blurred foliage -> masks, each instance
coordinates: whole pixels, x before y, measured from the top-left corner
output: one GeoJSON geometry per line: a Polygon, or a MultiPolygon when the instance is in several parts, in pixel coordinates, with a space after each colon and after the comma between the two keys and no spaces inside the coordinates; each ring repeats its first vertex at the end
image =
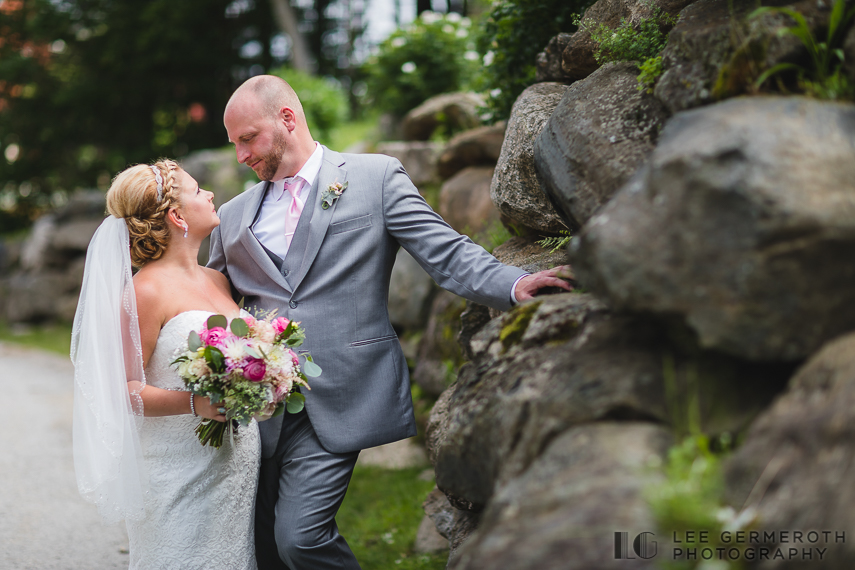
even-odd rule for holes
{"type": "Polygon", "coordinates": [[[377,53],[368,58],[360,70],[366,86],[364,100],[366,104],[401,117],[427,99],[438,94],[467,89],[479,66],[479,56],[473,36],[471,21],[454,12],[444,15],[431,12],[424,12],[408,26],[398,29],[379,45],[377,53]]]}
{"type": "Polygon", "coordinates": [[[509,116],[513,104],[524,89],[535,82],[535,66],[537,54],[543,50],[551,39],[559,33],[576,31],[576,27],[573,23],[573,15],[583,12],[594,0],[496,0],[484,24],[483,32],[478,41],[479,50],[483,56],[483,88],[490,93],[487,104],[491,121],[506,120],[509,116]]]}
{"type": "Polygon", "coordinates": [[[0,341],[7,342],[47,351],[68,356],[70,352],[72,326],[71,323],[59,323],[50,325],[30,326],[8,323],[0,320],[0,341]]]}
{"type": "Polygon", "coordinates": [[[310,130],[317,139],[328,139],[332,130],[347,121],[349,114],[349,106],[347,95],[336,80],[332,78],[315,77],[295,69],[281,67],[271,71],[271,74],[281,77],[290,84],[299,97],[303,107],[310,130]]]}
{"type": "Polygon", "coordinates": [[[643,18],[636,27],[626,19],[622,19],[617,28],[613,29],[603,24],[595,25],[591,22],[580,22],[577,18],[576,23],[588,30],[592,39],[599,45],[594,53],[595,60],[601,65],[612,62],[625,61],[635,61],[640,63],[659,55],[666,45],[668,32],[676,22],[676,18],[665,12],[660,7],[654,7],[650,18],[643,18]]]}
{"type": "Polygon", "coordinates": [[[835,0],[829,18],[824,37],[816,37],[805,18],[800,12],[788,7],[761,7],[749,14],[749,20],[755,19],[767,14],[783,14],[793,21],[793,25],[780,28],[777,32],[778,36],[792,35],[800,41],[809,55],[810,64],[804,66],[789,62],[779,63],[764,71],[755,82],[755,87],[759,88],[768,80],[777,75],[789,72],[795,73],[799,87],[807,94],[820,99],[853,99],[855,95],[855,87],[843,71],[844,55],[842,47],[849,24],[855,16],[855,5],[847,8],[845,0],[835,0]]]}
{"type": "Polygon", "coordinates": [[[185,0],[177,3],[164,0],[30,0],[26,2],[4,2],[0,15],[0,151],[0,180],[5,181],[0,191],[13,195],[1,204],[7,212],[20,207],[34,211],[48,204],[52,195],[84,187],[106,187],[115,173],[131,163],[149,161],[161,156],[180,156],[192,150],[222,145],[224,136],[220,115],[242,69],[237,40],[260,15],[252,11],[231,18],[224,15],[232,0],[185,0]]]}

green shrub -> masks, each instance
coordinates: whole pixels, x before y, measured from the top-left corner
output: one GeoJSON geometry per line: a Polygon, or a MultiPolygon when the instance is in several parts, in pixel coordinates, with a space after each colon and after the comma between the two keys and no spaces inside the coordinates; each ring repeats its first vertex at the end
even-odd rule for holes
{"type": "Polygon", "coordinates": [[[783,72],[792,71],[796,73],[800,88],[812,96],[825,99],[851,99],[855,93],[855,88],[842,71],[844,56],[841,48],[849,22],[855,17],[855,5],[847,10],[845,0],[835,0],[829,19],[825,37],[818,41],[802,14],[795,10],[785,7],[761,7],[750,14],[748,19],[754,19],[768,13],[786,15],[794,21],[794,26],[782,28],[776,33],[780,36],[791,35],[799,39],[807,51],[810,58],[810,65],[804,66],[793,63],[780,63],[763,72],[754,84],[758,89],[770,78],[783,72]]]}
{"type": "Polygon", "coordinates": [[[400,117],[432,96],[470,88],[470,78],[477,72],[479,56],[471,32],[471,21],[454,13],[443,15],[432,12],[424,12],[411,24],[394,32],[378,46],[378,52],[367,59],[361,70],[367,89],[364,103],[400,117]]]}
{"type": "Polygon", "coordinates": [[[639,62],[640,73],[638,80],[640,91],[652,92],[654,84],[662,72],[662,63],[660,54],[667,43],[667,32],[676,22],[675,18],[658,7],[654,7],[651,17],[641,20],[637,27],[623,18],[617,28],[613,30],[604,24],[595,25],[591,22],[581,22],[577,16],[576,23],[589,31],[591,37],[598,45],[593,57],[601,65],[612,62],[627,61],[639,62]]]}
{"type": "Polygon", "coordinates": [[[478,41],[479,49],[483,56],[484,67],[481,80],[485,91],[489,91],[487,107],[493,121],[508,119],[513,104],[523,90],[535,82],[535,66],[537,54],[543,50],[551,39],[559,33],[576,31],[576,27],[573,23],[573,14],[584,11],[594,0],[495,0],[492,9],[484,23],[483,31],[478,41]]]}
{"type": "Polygon", "coordinates": [[[284,67],[270,71],[270,73],[286,80],[296,92],[303,106],[307,122],[315,138],[324,142],[328,141],[331,130],[348,120],[349,108],[347,97],[340,85],[334,80],[312,76],[300,71],[284,67]]]}

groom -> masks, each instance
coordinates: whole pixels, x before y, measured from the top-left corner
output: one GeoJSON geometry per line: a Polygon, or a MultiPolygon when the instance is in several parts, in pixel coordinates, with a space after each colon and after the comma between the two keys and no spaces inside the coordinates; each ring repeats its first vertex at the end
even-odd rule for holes
{"type": "Polygon", "coordinates": [[[391,271],[399,247],[404,247],[441,286],[472,301],[501,309],[530,297],[543,286],[571,287],[555,275],[566,267],[530,275],[517,268],[505,266],[480,247],[452,230],[423,200],[398,161],[385,155],[342,155],[316,143],[309,131],[299,98],[287,83],[274,76],[260,76],[249,79],[232,95],[223,120],[239,162],[249,165],[263,181],[220,208],[221,225],[212,233],[210,266],[224,273],[248,308],[277,309],[306,328],[305,345],[324,372],[311,380],[304,412],[283,415],[261,423],[262,456],[256,511],[257,558],[260,569],[355,569],[360,568],[346,541],[338,532],[334,518],[344,497],[359,450],[414,436],[416,432],[406,361],[388,317],[387,302],[391,271]]]}

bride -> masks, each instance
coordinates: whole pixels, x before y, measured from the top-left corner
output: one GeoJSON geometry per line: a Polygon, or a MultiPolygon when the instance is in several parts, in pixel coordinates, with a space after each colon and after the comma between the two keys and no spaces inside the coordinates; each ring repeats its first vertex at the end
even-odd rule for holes
{"type": "Polygon", "coordinates": [[[202,417],[225,422],[225,409],[187,391],[171,363],[191,330],[199,330],[212,313],[236,318],[241,311],[231,298],[229,283],[221,273],[196,264],[200,244],[219,223],[210,192],[204,190],[172,160],[161,160],[152,165],[136,165],[117,175],[106,197],[109,216],[97,230],[87,252],[83,285],[74,322],[71,353],[75,368],[74,424],[73,429],[75,470],[81,495],[97,505],[104,521],[110,524],[125,519],[130,539],[130,569],[255,569],[253,521],[260,443],[256,422],[241,428],[218,449],[201,445],[193,431],[202,417]],[[132,278],[132,265],[141,268],[132,278]]]}

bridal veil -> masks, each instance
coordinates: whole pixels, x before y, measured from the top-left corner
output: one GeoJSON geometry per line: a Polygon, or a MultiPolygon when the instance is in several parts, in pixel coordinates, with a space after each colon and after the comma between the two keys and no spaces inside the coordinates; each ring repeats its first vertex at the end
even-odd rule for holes
{"type": "Polygon", "coordinates": [[[88,246],[82,288],[73,324],[71,355],[74,368],[73,450],[78,489],[84,498],[96,504],[105,523],[114,523],[124,519],[138,520],[144,516],[144,496],[147,489],[147,480],[138,433],[143,419],[143,403],[139,394],[145,385],[141,344],[129,248],[129,232],[124,219],[108,216],[99,227],[88,246]]]}

